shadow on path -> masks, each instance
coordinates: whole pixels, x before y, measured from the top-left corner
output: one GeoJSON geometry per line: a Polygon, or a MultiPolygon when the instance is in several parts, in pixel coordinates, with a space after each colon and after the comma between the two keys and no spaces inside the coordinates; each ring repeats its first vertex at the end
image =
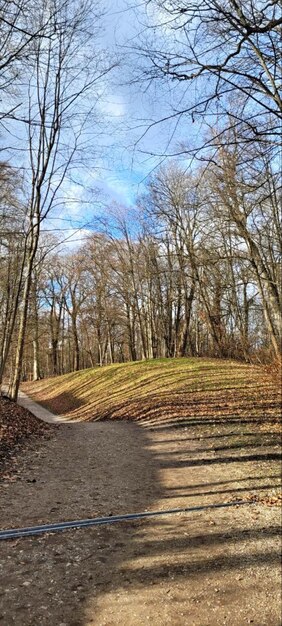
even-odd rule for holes
{"type": "MultiPolygon", "coordinates": [[[[0,546],[3,569],[3,593],[0,597],[0,620],[7,626],[22,624],[30,626],[135,626],[171,624],[175,626],[213,626],[217,624],[240,626],[250,620],[261,626],[279,626],[280,612],[278,595],[279,583],[280,541],[279,511],[257,506],[252,506],[175,515],[67,532],[10,542],[0,546]]],[[[213,458],[206,458],[206,441],[200,442],[201,429],[194,428],[187,459],[178,459],[174,456],[187,454],[187,442],[178,439],[179,431],[172,429],[155,433],[131,423],[113,422],[98,422],[58,426],[58,435],[51,441],[46,442],[24,459],[21,479],[8,485],[1,497],[3,527],[168,508],[167,498],[174,499],[170,508],[222,502],[254,489],[262,494],[277,483],[273,481],[279,476],[278,455],[270,449],[263,454],[257,449],[253,454],[241,457],[220,456],[224,450],[215,450],[213,458]]]]}

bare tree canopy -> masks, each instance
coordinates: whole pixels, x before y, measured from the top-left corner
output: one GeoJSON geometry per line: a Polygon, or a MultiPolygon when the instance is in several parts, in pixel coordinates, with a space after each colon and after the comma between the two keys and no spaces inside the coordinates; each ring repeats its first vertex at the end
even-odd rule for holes
{"type": "MultiPolygon", "coordinates": [[[[84,243],[67,253],[58,249],[58,240],[51,234],[53,214],[65,219],[74,173],[91,171],[96,155],[103,107],[99,107],[107,76],[116,65],[101,43],[99,34],[104,11],[89,0],[12,1],[0,0],[0,83],[2,87],[1,132],[3,155],[0,164],[0,378],[9,377],[11,398],[16,399],[21,379],[60,374],[87,367],[122,361],[163,357],[204,356],[261,361],[281,358],[281,184],[278,157],[282,108],[279,66],[282,17],[278,2],[197,0],[178,3],[173,0],[146,0],[146,23],[134,50],[134,61],[140,63],[139,70],[135,65],[135,84],[163,86],[156,94],[151,121],[141,121],[156,130],[154,138],[158,141],[158,122],[173,120],[177,133],[164,124],[159,145],[175,145],[178,158],[168,159],[165,148],[161,154],[162,166],[157,166],[153,144],[149,158],[153,156],[153,169],[148,177],[143,170],[140,194],[126,206],[105,201],[84,233],[84,243]],[[161,103],[166,88],[169,102],[161,103]]],[[[82,222],[85,216],[83,201],[78,194],[78,212],[82,222]]],[[[76,186],[87,187],[86,176],[82,176],[76,186]]],[[[120,164],[114,163],[116,182],[120,164]]],[[[106,139],[112,148],[112,136],[106,139]]]]}
{"type": "Polygon", "coordinates": [[[83,152],[89,145],[88,138],[96,117],[96,107],[99,96],[98,84],[112,68],[113,64],[96,42],[99,31],[101,12],[98,6],[93,10],[91,1],[87,0],[77,3],[70,0],[51,0],[47,3],[43,1],[38,3],[22,3],[10,6],[10,13],[3,11],[9,7],[3,5],[0,15],[3,32],[3,55],[0,76],[5,83],[6,108],[3,113],[4,137],[10,139],[11,147],[6,149],[12,159],[19,163],[18,153],[23,161],[23,191],[21,203],[24,216],[22,233],[24,242],[19,274],[18,290],[8,335],[4,336],[0,373],[1,378],[9,352],[17,315],[19,315],[18,335],[13,377],[11,388],[11,398],[16,399],[20,382],[27,318],[32,288],[35,259],[37,254],[42,223],[48,216],[58,198],[58,194],[64,183],[75,155],[81,159],[83,152]],[[18,103],[14,106],[8,103],[12,97],[18,103]]]}
{"type": "Polygon", "coordinates": [[[147,0],[149,29],[145,33],[139,51],[145,60],[142,71],[144,80],[162,80],[177,95],[178,84],[182,84],[182,92],[181,104],[173,106],[172,117],[189,114],[193,121],[203,117],[211,127],[226,125],[226,115],[233,127],[238,126],[241,132],[241,140],[245,142],[256,140],[279,140],[282,110],[280,65],[281,61],[281,27],[282,23],[281,8],[278,1],[270,2],[260,2],[249,0],[243,3],[232,0],[224,2],[213,0],[201,0],[177,2],[173,0],[147,0]]]}

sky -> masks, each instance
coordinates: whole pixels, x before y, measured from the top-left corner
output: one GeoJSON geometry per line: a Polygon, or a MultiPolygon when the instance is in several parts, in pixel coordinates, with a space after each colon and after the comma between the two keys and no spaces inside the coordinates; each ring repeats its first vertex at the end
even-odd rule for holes
{"type": "MultiPolygon", "coordinates": [[[[105,6],[105,13],[100,19],[101,32],[92,54],[94,69],[100,51],[104,49],[106,58],[118,58],[117,66],[94,85],[77,109],[81,120],[89,105],[93,106],[93,114],[88,119],[82,135],[84,146],[83,154],[78,151],[61,187],[48,217],[41,226],[45,233],[52,233],[64,241],[68,249],[76,248],[90,232],[98,228],[98,217],[107,215],[110,206],[119,205],[130,208],[135,205],[137,196],[143,193],[150,176],[166,159],[177,157],[187,169],[195,163],[192,159],[193,148],[203,146],[208,132],[208,125],[216,124],[219,128],[224,115],[224,103],[214,101],[214,109],[210,109],[202,116],[201,111],[192,118],[189,113],[179,116],[179,111],[187,109],[194,103],[204,101],[213,85],[210,79],[203,78],[202,82],[194,81],[149,80],[144,68],[152,68],[149,61],[140,55],[140,48],[147,43],[150,48],[175,52],[174,41],[178,47],[178,56],[181,60],[181,48],[188,45],[178,21],[172,34],[169,17],[156,7],[157,1],[135,0],[101,0],[105,6]]],[[[30,186],[30,162],[28,158],[27,124],[18,118],[28,110],[28,92],[36,96],[36,79],[19,73],[21,101],[17,123],[14,119],[8,132],[10,145],[11,165],[28,173],[30,186]]],[[[72,120],[63,132],[65,145],[61,147],[62,161],[72,145],[72,120]]],[[[74,73],[77,69],[76,60],[80,61],[88,50],[88,42],[83,38],[75,50],[74,63],[74,73]]],[[[74,84],[80,84],[85,74],[80,65],[74,84]]],[[[89,26],[92,33],[95,29],[95,19],[89,26]]],[[[93,11],[97,9],[98,0],[93,3],[93,11]]],[[[34,119],[37,123],[38,109],[34,119]]],[[[71,4],[76,9],[76,0],[71,4]]],[[[42,82],[46,72],[42,71],[42,82]]]]}
{"type": "Polygon", "coordinates": [[[103,82],[97,110],[101,120],[99,137],[95,138],[96,155],[94,159],[93,167],[87,167],[82,171],[72,171],[72,181],[67,180],[64,185],[65,206],[55,207],[43,226],[43,231],[51,231],[64,241],[68,249],[76,248],[91,231],[97,227],[96,220],[97,216],[107,213],[107,206],[114,204],[131,207],[135,201],[152,166],[152,159],[148,163],[148,157],[140,157],[133,145],[139,138],[140,120],[152,115],[147,96],[143,96],[139,89],[127,84],[130,79],[130,71],[125,60],[126,54],[123,48],[133,42],[141,26],[136,22],[136,13],[141,21],[145,18],[143,3],[135,9],[129,7],[126,0],[106,0],[106,11],[101,24],[103,31],[100,41],[101,46],[120,58],[119,65],[103,82]]]}
{"type": "MultiPolygon", "coordinates": [[[[187,94],[179,85],[177,92],[172,92],[161,84],[155,85],[135,81],[137,64],[140,62],[131,50],[140,42],[139,34],[145,33],[146,13],[146,3],[140,0],[105,0],[106,11],[101,20],[102,33],[98,44],[110,55],[117,55],[119,59],[118,67],[104,78],[99,86],[99,96],[96,107],[99,123],[96,134],[94,129],[91,140],[95,148],[93,157],[84,160],[83,166],[72,166],[60,190],[59,196],[48,217],[42,225],[42,232],[52,233],[65,243],[66,248],[70,250],[80,245],[87,234],[97,228],[97,216],[107,213],[107,207],[114,204],[130,207],[135,204],[137,195],[143,192],[149,176],[164,160],[164,153],[172,154],[177,148],[178,142],[192,133],[192,126],[186,121],[178,125],[175,119],[159,124],[155,122],[170,115],[173,110],[187,94]]],[[[169,33],[161,14],[155,13],[153,19],[163,23],[162,35],[169,38],[169,33]]],[[[24,141],[21,130],[17,128],[15,135],[15,142],[24,141]]]]}
{"type": "MultiPolygon", "coordinates": [[[[180,140],[192,133],[192,129],[187,120],[178,124],[175,119],[155,125],[155,122],[170,115],[173,109],[186,95],[185,90],[179,87],[177,95],[161,85],[152,85],[148,90],[148,84],[134,82],[137,60],[131,50],[138,44],[140,33],[145,32],[145,25],[147,18],[144,2],[136,0],[136,6],[132,0],[106,0],[106,14],[102,21],[103,33],[101,43],[109,52],[118,55],[120,60],[119,67],[111,74],[107,76],[98,106],[102,121],[102,131],[97,143],[97,155],[95,165],[92,169],[74,175],[73,180],[65,185],[66,205],[58,211],[54,210],[51,217],[44,226],[46,230],[59,229],[55,232],[64,240],[69,250],[78,246],[89,233],[97,228],[96,218],[101,214],[107,215],[107,207],[114,204],[130,207],[135,204],[137,195],[144,191],[149,176],[164,160],[164,153],[171,154],[176,150],[180,140]]],[[[162,35],[169,37],[169,32],[161,15],[149,16],[159,22],[164,22],[162,35]]]]}
{"type": "MultiPolygon", "coordinates": [[[[197,81],[145,80],[144,67],[149,67],[148,63],[136,49],[151,40],[155,49],[175,50],[168,17],[155,7],[157,2],[145,0],[101,0],[105,6],[105,13],[100,19],[101,30],[98,43],[94,42],[93,61],[94,69],[99,50],[104,50],[107,58],[118,58],[117,67],[97,82],[77,109],[79,116],[93,103],[93,116],[88,118],[88,124],[82,136],[85,150],[76,154],[49,214],[42,224],[43,239],[45,234],[57,236],[67,250],[75,250],[91,232],[99,229],[99,216],[106,217],[115,205],[127,208],[130,215],[135,213],[129,210],[136,205],[137,196],[143,193],[151,174],[169,158],[177,157],[187,169],[195,163],[189,155],[197,145],[203,146],[203,139],[207,138],[208,126],[221,124],[221,115],[225,108],[215,101],[214,110],[208,110],[203,119],[200,113],[194,120],[187,114],[179,117],[179,111],[187,109],[194,103],[205,99],[209,80],[204,78],[201,84],[197,81]]],[[[27,123],[24,118],[28,109],[28,94],[36,95],[36,83],[32,73],[24,75],[21,70],[18,75],[21,82],[18,96],[16,83],[14,92],[17,96],[15,103],[19,118],[12,121],[5,136],[5,123],[1,124],[0,140],[8,143],[0,154],[2,159],[25,173],[31,190],[30,177],[31,171],[28,147],[27,123]]],[[[64,132],[65,145],[61,148],[62,160],[72,144],[71,123],[64,132]]],[[[74,72],[77,68],[76,59],[81,60],[88,45],[84,38],[75,49],[74,72]]],[[[182,30],[175,27],[174,33],[178,49],[187,44],[182,30]]],[[[84,75],[80,64],[76,79],[79,85],[84,75]]],[[[11,109],[11,101],[7,99],[6,107],[11,109]]],[[[95,11],[99,0],[92,3],[95,11]]],[[[35,122],[39,115],[37,106],[35,122]]],[[[36,136],[35,123],[32,128],[36,136]]],[[[76,0],[71,5],[76,8],[76,0]]],[[[42,82],[45,74],[42,70],[42,82]]]]}

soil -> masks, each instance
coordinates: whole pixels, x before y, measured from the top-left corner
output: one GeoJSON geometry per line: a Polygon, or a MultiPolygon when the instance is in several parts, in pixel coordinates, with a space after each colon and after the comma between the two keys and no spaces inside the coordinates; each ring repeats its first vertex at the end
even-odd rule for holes
{"type": "Polygon", "coordinates": [[[279,458],[279,440],[276,432],[259,432],[252,421],[203,423],[199,420],[169,426],[159,420],[144,424],[116,421],[56,425],[51,439],[39,439],[37,445],[19,453],[18,474],[2,483],[0,499],[2,528],[6,528],[105,515],[198,506],[207,506],[205,510],[189,512],[35,537],[0,542],[0,559],[2,579],[0,602],[0,626],[138,626],[144,625],[203,626],[228,625],[281,626],[280,581],[280,534],[281,508],[277,506],[281,469],[279,458]],[[224,502],[233,503],[229,508],[209,509],[207,505],[224,502]],[[237,506],[234,502],[246,499],[247,505],[237,506]]]}

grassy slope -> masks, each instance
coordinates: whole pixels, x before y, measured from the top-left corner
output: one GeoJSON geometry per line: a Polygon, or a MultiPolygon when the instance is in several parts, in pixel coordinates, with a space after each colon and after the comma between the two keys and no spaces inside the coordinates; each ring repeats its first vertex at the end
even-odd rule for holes
{"type": "Polygon", "coordinates": [[[203,419],[244,418],[261,421],[277,419],[280,412],[280,402],[279,391],[275,384],[261,367],[230,361],[212,359],[187,358],[183,359],[164,359],[113,365],[102,368],[90,369],[32,383],[25,383],[22,388],[32,397],[55,413],[82,420],[102,418],[142,419],[145,423],[149,420],[151,425],[155,422],[169,423],[173,420],[184,423],[186,419],[203,419]]]}

